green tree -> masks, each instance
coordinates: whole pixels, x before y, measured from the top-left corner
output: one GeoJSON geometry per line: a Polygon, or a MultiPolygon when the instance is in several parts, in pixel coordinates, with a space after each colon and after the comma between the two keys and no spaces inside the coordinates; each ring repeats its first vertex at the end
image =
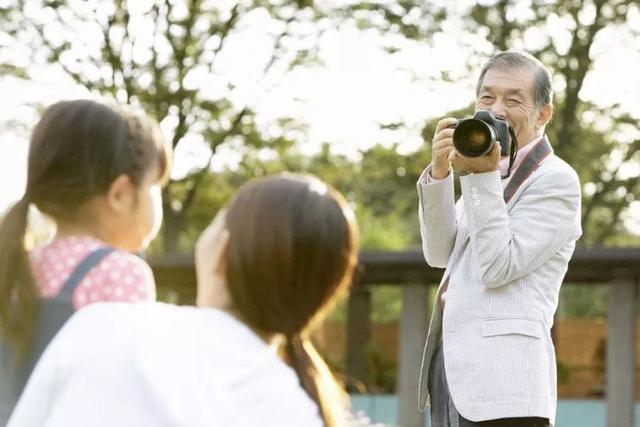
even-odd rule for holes
{"type": "MultiPolygon", "coordinates": [[[[638,124],[638,119],[616,107],[601,109],[579,98],[587,75],[592,69],[594,61],[593,45],[599,34],[607,27],[624,27],[631,14],[639,12],[637,0],[586,0],[572,1],[558,0],[551,3],[544,1],[532,1],[530,17],[524,19],[516,12],[517,2],[502,0],[493,5],[474,5],[466,22],[469,31],[483,31],[497,50],[504,50],[510,47],[521,46],[526,32],[542,28],[551,19],[560,18],[569,37],[568,49],[562,49],[549,35],[541,46],[531,51],[535,55],[552,68],[554,76],[560,79],[563,90],[556,94],[555,117],[547,132],[554,144],[557,154],[571,163],[578,172],[585,189],[595,189],[584,192],[582,217],[584,232],[582,243],[586,245],[605,244],[612,241],[612,237],[624,233],[621,222],[621,216],[630,203],[635,201],[640,191],[638,176],[624,176],[617,172],[621,164],[640,161],[640,140],[629,131],[638,124]],[[606,118],[611,122],[605,131],[598,130],[588,118],[588,112],[594,117],[606,118]]],[[[640,42],[637,32],[626,26],[630,39],[640,42]]]]}
{"type": "Polygon", "coordinates": [[[292,69],[311,57],[319,29],[312,24],[323,15],[308,2],[302,0],[234,2],[226,5],[212,0],[156,0],[142,1],[112,0],[66,1],[52,0],[4,1],[0,9],[3,27],[0,31],[0,68],[28,78],[39,70],[36,66],[49,63],[60,67],[77,83],[97,94],[108,95],[118,101],[141,107],[162,123],[175,150],[198,146],[202,154],[197,165],[180,177],[175,177],[164,190],[164,225],[160,243],[166,252],[177,252],[183,233],[191,227],[187,218],[202,187],[210,177],[208,171],[214,154],[224,145],[237,149],[276,146],[280,140],[260,131],[256,125],[253,111],[265,81],[274,70],[281,73],[292,69]],[[220,58],[232,56],[233,43],[260,17],[266,15],[268,23],[267,37],[256,49],[255,69],[246,70],[257,94],[253,96],[245,94],[252,90],[251,85],[226,72],[220,65],[220,58]],[[21,61],[10,57],[7,52],[21,51],[26,52],[21,61]],[[243,97],[249,101],[232,101],[243,97]]]}
{"type": "MultiPolygon", "coordinates": [[[[352,4],[348,8],[355,22],[366,25],[383,20],[377,27],[383,31],[430,43],[433,35],[441,31],[454,31],[465,36],[458,37],[460,55],[467,55],[469,72],[476,72],[483,59],[495,52],[512,48],[525,48],[543,61],[552,71],[556,89],[554,118],[547,131],[558,155],[571,163],[578,173],[584,186],[582,218],[584,233],[581,244],[588,246],[606,244],[631,244],[639,242],[624,229],[622,221],[630,203],[638,200],[640,185],[638,174],[623,174],[624,167],[640,163],[640,141],[637,130],[638,118],[616,105],[602,109],[580,98],[586,78],[592,70],[596,54],[593,46],[606,29],[620,29],[625,36],[625,44],[631,48],[640,46],[640,32],[629,24],[640,11],[637,0],[533,0],[524,8],[522,2],[514,0],[501,0],[476,3],[465,9],[453,2],[398,0],[394,1],[369,1],[352,4]],[[552,37],[546,26],[553,21],[564,38],[552,37]],[[529,36],[536,43],[525,43],[529,36]]],[[[434,122],[428,124],[424,133],[426,142],[433,136],[434,122]]],[[[442,78],[453,79],[460,76],[452,76],[443,68],[442,78]]],[[[389,48],[390,55],[403,54],[399,49],[389,48]]]]}
{"type": "MultiPolygon", "coordinates": [[[[581,99],[579,94],[595,60],[594,44],[606,28],[620,28],[626,33],[628,46],[639,46],[640,34],[626,22],[638,11],[637,0],[533,0],[524,12],[520,1],[506,0],[477,3],[465,8],[455,3],[409,0],[377,0],[320,6],[320,2],[263,0],[231,3],[226,8],[212,0],[154,0],[130,2],[121,0],[60,1],[47,0],[8,0],[0,5],[0,63],[3,69],[29,77],[33,67],[3,54],[22,45],[31,64],[57,63],[77,82],[93,91],[145,108],[167,127],[173,146],[179,151],[198,145],[197,166],[174,178],[165,191],[165,227],[157,246],[168,251],[188,250],[201,226],[238,185],[249,177],[285,170],[315,173],[339,188],[358,209],[365,248],[387,249],[418,245],[415,181],[429,160],[428,145],[437,119],[425,117],[424,146],[414,153],[399,154],[396,146],[377,146],[362,152],[357,160],[334,155],[328,144],[318,156],[306,157],[295,151],[305,130],[291,120],[282,119],[278,136],[258,127],[253,110],[256,102],[239,102],[237,95],[247,88],[220,69],[220,59],[233,54],[234,38],[240,37],[258,14],[268,15],[274,28],[263,46],[264,59],[251,74],[256,80],[267,79],[274,70],[287,70],[314,59],[322,29],[334,25],[378,32],[390,58],[402,54],[403,40],[435,45],[440,32],[460,33],[458,50],[467,56],[470,74],[492,52],[512,47],[527,47],[553,70],[556,81],[556,113],[548,132],[558,154],[575,166],[584,185],[584,245],[633,243],[621,221],[639,192],[638,176],[623,175],[621,165],[638,164],[637,118],[617,107],[599,108],[581,99]],[[212,157],[224,147],[241,157],[237,167],[217,177],[208,172],[212,157]],[[566,36],[566,47],[545,30],[546,23],[555,20],[566,36]],[[523,40],[537,31],[539,44],[526,44],[523,40]]],[[[444,64],[437,80],[463,81],[463,75],[452,75],[444,64]]],[[[406,123],[380,123],[380,130],[406,129],[406,123]]],[[[445,114],[460,117],[472,111],[466,108],[445,114]]]]}

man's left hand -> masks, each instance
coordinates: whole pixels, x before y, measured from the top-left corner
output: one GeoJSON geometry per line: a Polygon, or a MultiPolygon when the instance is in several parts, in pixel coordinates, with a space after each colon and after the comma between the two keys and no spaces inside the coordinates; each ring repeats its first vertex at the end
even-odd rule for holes
{"type": "Polygon", "coordinates": [[[496,141],[492,149],[489,154],[477,157],[466,157],[461,155],[455,150],[450,153],[449,158],[453,166],[454,170],[470,173],[481,173],[499,170],[500,155],[501,149],[500,143],[496,141]]]}

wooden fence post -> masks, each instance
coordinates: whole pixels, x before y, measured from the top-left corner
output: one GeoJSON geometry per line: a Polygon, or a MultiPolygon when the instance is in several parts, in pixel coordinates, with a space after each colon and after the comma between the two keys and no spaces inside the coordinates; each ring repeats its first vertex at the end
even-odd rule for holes
{"type": "Polygon", "coordinates": [[[637,300],[637,286],[632,277],[614,279],[610,282],[609,290],[606,359],[606,385],[607,427],[634,427],[635,380],[635,347],[636,315],[635,308],[637,300]]]}
{"type": "Polygon", "coordinates": [[[428,285],[405,285],[402,289],[402,310],[400,322],[399,345],[398,398],[399,425],[406,427],[416,427],[425,425],[425,413],[418,411],[418,392],[419,372],[423,347],[428,325],[428,285]]]}
{"type": "Polygon", "coordinates": [[[366,353],[369,346],[371,335],[371,323],[370,319],[371,305],[371,290],[363,286],[354,286],[351,290],[348,303],[347,358],[347,390],[353,392],[366,393],[367,367],[366,353]]]}

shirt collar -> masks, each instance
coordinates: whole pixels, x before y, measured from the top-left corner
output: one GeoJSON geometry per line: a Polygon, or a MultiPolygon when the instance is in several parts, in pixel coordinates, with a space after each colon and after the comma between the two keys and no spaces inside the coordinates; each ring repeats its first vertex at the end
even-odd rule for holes
{"type": "MultiPolygon", "coordinates": [[[[512,174],[523,159],[531,150],[543,137],[545,135],[540,135],[531,141],[521,148],[519,148],[511,170],[512,174]]],[[[500,160],[499,166],[501,175],[506,175],[509,164],[509,157],[505,157],[500,160]]]]}

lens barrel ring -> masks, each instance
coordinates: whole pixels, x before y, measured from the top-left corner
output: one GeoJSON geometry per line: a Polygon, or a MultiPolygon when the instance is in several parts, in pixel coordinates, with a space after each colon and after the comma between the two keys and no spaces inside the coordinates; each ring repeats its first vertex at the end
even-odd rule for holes
{"type": "Polygon", "coordinates": [[[466,157],[479,157],[488,154],[493,146],[497,138],[494,128],[482,120],[472,118],[459,121],[454,131],[453,137],[454,145],[458,153],[466,157]]]}

